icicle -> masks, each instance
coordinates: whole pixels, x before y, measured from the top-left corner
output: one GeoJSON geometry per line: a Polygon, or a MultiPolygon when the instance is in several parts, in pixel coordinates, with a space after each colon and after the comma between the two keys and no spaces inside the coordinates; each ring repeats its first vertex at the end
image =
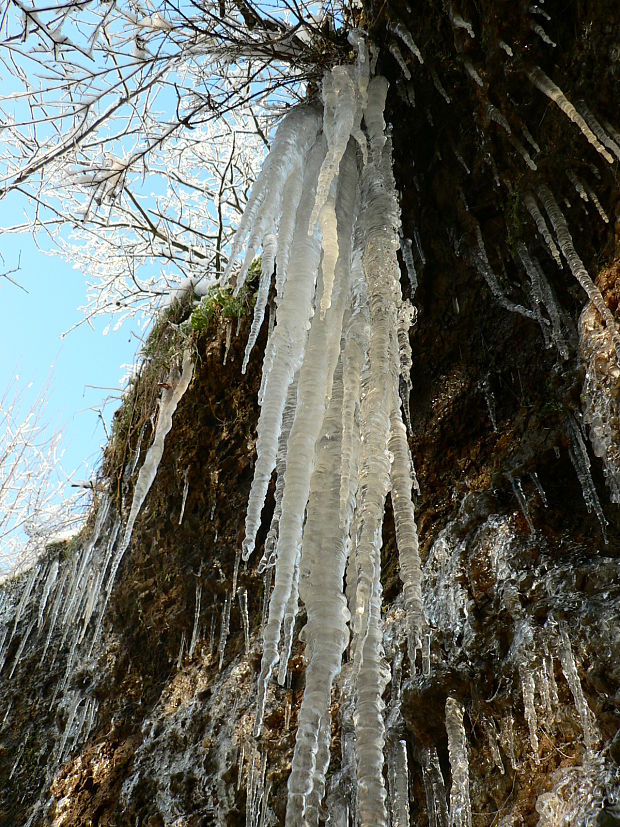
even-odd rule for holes
{"type": "Polygon", "coordinates": [[[524,203],[536,225],[538,232],[543,238],[552,256],[560,269],[562,266],[560,254],[545,221],[545,220],[534,198],[531,194],[524,195],[524,203]]]}
{"type": "Polygon", "coordinates": [[[168,379],[168,384],[173,385],[170,389],[166,387],[162,390],[158,419],[152,444],[149,448],[135,484],[132,503],[123,538],[119,552],[116,556],[114,569],[108,580],[108,592],[110,588],[121,559],[130,542],[132,530],[139,512],[154,480],[163,454],[165,439],[172,426],[172,419],[180,400],[188,388],[193,374],[193,364],[190,349],[184,351],[182,363],[182,370],[180,375],[175,370],[168,379]]]}
{"type": "Polygon", "coordinates": [[[457,13],[453,9],[451,5],[449,5],[449,15],[450,21],[455,29],[464,29],[472,40],[476,37],[471,23],[464,19],[457,13]]]}
{"type": "Polygon", "coordinates": [[[34,585],[39,573],[39,565],[38,563],[33,566],[27,579],[18,604],[16,612],[11,635],[11,640],[15,633],[18,625],[23,613],[24,609],[28,602],[32,593],[34,585]]]}
{"type": "Polygon", "coordinates": [[[392,750],[393,772],[391,794],[392,827],[409,827],[410,821],[409,794],[409,779],[406,741],[400,739],[394,743],[392,750]]]}
{"type": "Polygon", "coordinates": [[[258,574],[262,573],[267,568],[275,564],[276,550],[282,506],[282,499],[284,488],[284,477],[286,466],[286,458],[288,439],[294,418],[297,405],[297,395],[298,373],[294,378],[289,388],[282,417],[282,424],[279,439],[275,468],[276,472],[275,501],[274,510],[269,530],[264,545],[264,552],[258,566],[258,574]]]}
{"type": "Polygon", "coordinates": [[[482,715],[480,719],[480,723],[489,743],[491,754],[495,765],[499,770],[502,775],[505,774],[505,770],[500,751],[495,721],[487,715],[482,715]]]}
{"type": "Polygon", "coordinates": [[[211,616],[209,634],[209,644],[208,649],[210,657],[213,653],[213,649],[215,640],[215,636],[216,618],[215,608],[213,608],[211,612],[211,616]]]}
{"type": "Polygon", "coordinates": [[[304,816],[304,827],[318,827],[320,815],[324,815],[320,807],[325,794],[325,777],[330,757],[331,735],[331,718],[329,710],[321,718],[319,726],[318,745],[315,761],[312,788],[307,798],[304,816]]]}
{"type": "Polygon", "coordinates": [[[261,272],[254,310],[254,314],[251,328],[246,346],[241,372],[246,373],[250,355],[258,336],[263,319],[273,275],[277,240],[273,233],[267,233],[263,239],[263,251],[261,261],[261,272]]]}
{"type": "Polygon", "coordinates": [[[534,315],[532,311],[525,308],[521,305],[514,303],[505,296],[500,287],[497,277],[492,269],[488,259],[480,227],[476,221],[475,229],[477,244],[477,252],[473,252],[473,257],[479,271],[483,276],[492,294],[500,305],[511,311],[532,319],[534,315]]]}
{"type": "Polygon", "coordinates": [[[322,424],[340,345],[345,299],[349,292],[352,224],[357,191],[357,172],[355,156],[351,145],[343,157],[339,180],[339,193],[336,207],[342,234],[337,269],[336,289],[328,313],[322,318],[318,313],[313,318],[303,363],[300,369],[298,383],[298,406],[288,441],[284,488],[277,549],[277,563],[275,571],[275,583],[269,607],[269,617],[263,633],[263,655],[258,694],[256,728],[260,731],[267,683],[278,658],[278,646],[282,621],[291,592],[303,528],[303,516],[310,489],[310,483],[315,457],[315,446],[322,424]]]}
{"type": "Polygon", "coordinates": [[[396,42],[392,40],[389,44],[388,48],[390,52],[398,64],[400,68],[402,73],[406,80],[411,80],[411,73],[401,52],[396,42]]]}
{"type": "Polygon", "coordinates": [[[291,586],[291,590],[285,607],[282,625],[282,645],[279,657],[279,666],[277,679],[280,686],[284,685],[286,681],[288,669],[292,648],[295,625],[299,606],[299,595],[298,591],[299,579],[299,555],[298,553],[295,565],[291,586]]]}
{"type": "Polygon", "coordinates": [[[383,76],[375,76],[369,85],[368,90],[368,99],[367,106],[364,112],[364,118],[372,151],[373,157],[376,163],[382,152],[386,142],[385,129],[386,124],[383,116],[388,87],[388,82],[383,76]]]}
{"type": "Polygon", "coordinates": [[[531,666],[525,662],[521,662],[518,667],[523,699],[525,719],[528,726],[530,743],[532,750],[532,756],[535,763],[539,764],[539,744],[537,734],[538,725],[535,704],[535,684],[531,666]]]}
{"type": "Polygon", "coordinates": [[[412,35],[409,31],[403,24],[399,22],[394,26],[389,25],[389,29],[402,40],[409,50],[417,59],[421,65],[424,64],[424,60],[420,51],[413,39],[412,35]]]}
{"type": "Polygon", "coordinates": [[[490,377],[486,376],[480,386],[483,392],[493,430],[495,432],[497,432],[497,426],[495,404],[495,400],[494,395],[490,387],[489,378],[490,377]]]}
{"type": "Polygon", "coordinates": [[[587,203],[589,199],[582,182],[578,179],[573,170],[568,169],[570,170],[566,170],[566,174],[569,179],[573,185],[576,191],[582,200],[587,203]]]}
{"type": "Polygon", "coordinates": [[[431,67],[430,72],[433,83],[436,89],[447,104],[451,104],[451,99],[441,82],[435,70],[431,67]]]}
{"type": "MultiPolygon", "coordinates": [[[[287,277],[290,252],[295,226],[297,210],[301,199],[304,176],[303,171],[303,160],[300,156],[295,162],[283,190],[282,199],[282,211],[277,234],[276,265],[276,305],[280,302],[287,277]]],[[[269,320],[274,320],[271,312],[269,320]]],[[[271,326],[268,334],[271,335],[271,326]]]]}
{"type": "Polygon", "coordinates": [[[513,57],[513,51],[511,47],[506,43],[502,40],[499,40],[499,45],[505,52],[509,57],[513,57]]]}
{"type": "Polygon", "coordinates": [[[353,255],[352,268],[352,303],[343,336],[343,352],[342,356],[343,372],[342,445],[339,522],[344,526],[348,518],[348,511],[357,490],[357,482],[359,455],[361,445],[358,425],[356,417],[360,395],[362,369],[367,356],[369,337],[369,317],[367,287],[362,267],[361,256],[357,250],[353,255]]]}
{"type": "Polygon", "coordinates": [[[322,770],[319,762],[321,721],[328,727],[332,684],[341,667],[342,655],[348,642],[347,624],[349,615],[342,589],[346,557],[345,533],[338,520],[342,406],[343,395],[341,371],[339,366],[335,373],[331,400],[325,418],[322,434],[317,447],[317,461],[312,479],[302,549],[299,592],[306,606],[307,622],[301,636],[305,643],[309,663],[306,670],[306,686],[298,718],[297,737],[288,787],[289,791],[286,822],[289,827],[303,823],[308,799],[317,785],[324,788],[324,774],[330,757],[322,770]]]}
{"type": "Polygon", "coordinates": [[[614,161],[613,157],[601,143],[584,119],[569,101],[561,90],[538,66],[528,71],[528,76],[533,85],[537,88],[558,106],[565,115],[577,126],[588,141],[610,165],[614,161]]]}
{"type": "Polygon", "coordinates": [[[389,679],[389,671],[384,664],[381,627],[380,623],[382,590],[378,565],[375,570],[375,579],[370,599],[368,628],[363,644],[362,658],[357,678],[357,699],[355,719],[357,763],[358,805],[358,822],[361,827],[383,827],[387,824],[386,793],[383,775],[383,751],[385,736],[382,695],[389,679]]]}
{"type": "Polygon", "coordinates": [[[226,365],[230,349],[232,337],[232,322],[230,319],[226,319],[225,324],[225,345],[223,359],[222,363],[224,367],[226,365]]]}
{"type": "Polygon", "coordinates": [[[256,256],[256,251],[267,230],[268,222],[273,222],[275,216],[279,214],[284,187],[289,175],[299,160],[304,158],[315,140],[320,124],[320,116],[316,107],[307,106],[294,109],[282,122],[278,128],[268,156],[254,185],[235,235],[228,264],[223,279],[224,286],[229,282],[233,267],[247,238],[246,256],[244,263],[237,277],[235,292],[239,291],[244,283],[247,270],[256,256]]]}
{"type": "Polygon", "coordinates": [[[8,676],[8,680],[10,681],[16,669],[19,664],[26,645],[36,622],[36,617],[33,618],[23,634],[15,655],[13,665],[8,676]]]}
{"type": "Polygon", "coordinates": [[[185,510],[185,507],[189,489],[189,485],[188,474],[190,469],[189,466],[185,469],[184,476],[184,486],[183,490],[181,507],[180,512],[178,523],[180,525],[182,524],[185,510]]]}
{"type": "Polygon", "coordinates": [[[425,748],[422,753],[422,772],[426,798],[429,827],[449,827],[449,818],[446,799],[446,791],[436,748],[425,748]]]}
{"type": "Polygon", "coordinates": [[[608,224],[610,220],[601,203],[597,195],[592,188],[585,184],[584,186],[588,196],[590,200],[591,200],[604,223],[608,224]]]}
{"type": "Polygon", "coordinates": [[[541,25],[537,22],[531,21],[530,24],[530,29],[546,44],[554,48],[558,45],[553,41],[549,37],[546,33],[541,25]]]}
{"type": "Polygon", "coordinates": [[[80,695],[76,691],[70,705],[66,724],[57,754],[57,760],[61,761],[74,719],[79,705],[82,699],[80,695]]]}
{"type": "Polygon", "coordinates": [[[512,714],[509,714],[502,719],[500,729],[500,739],[504,750],[509,759],[511,768],[514,770],[518,768],[514,747],[514,723],[512,714]]]}
{"type": "Polygon", "coordinates": [[[528,525],[531,534],[534,535],[536,532],[531,516],[527,499],[524,493],[520,478],[515,478],[510,475],[508,475],[513,491],[518,502],[522,513],[528,525]]]}
{"type": "Polygon", "coordinates": [[[534,472],[530,472],[530,476],[538,492],[542,502],[545,508],[549,507],[548,506],[548,501],[543,487],[536,471],[532,471],[534,472]]]}
{"type": "Polygon", "coordinates": [[[239,598],[240,610],[244,635],[244,644],[246,657],[249,653],[250,649],[249,622],[247,589],[243,588],[239,593],[239,598]]]}
{"type": "Polygon", "coordinates": [[[484,82],[475,68],[472,63],[468,60],[464,60],[463,63],[467,72],[472,79],[478,86],[482,88],[484,86],[484,82]]]}
{"type": "Polygon", "coordinates": [[[560,626],[559,632],[560,636],[559,655],[563,672],[573,696],[582,727],[586,749],[591,753],[595,745],[600,739],[592,712],[585,698],[577,670],[569,637],[564,627],[560,626]]]}
{"type": "Polygon", "coordinates": [[[197,582],[196,585],[194,622],[190,644],[188,652],[188,657],[190,661],[193,657],[198,638],[201,600],[202,586],[200,582],[197,582]]]}
{"type": "Polygon", "coordinates": [[[587,106],[585,102],[581,100],[578,105],[585,120],[600,142],[615,155],[618,160],[620,160],[620,137],[616,134],[615,138],[609,135],[605,128],[599,122],[587,106]]]}
{"type": "Polygon", "coordinates": [[[403,259],[409,280],[412,299],[418,287],[418,281],[412,250],[412,240],[404,237],[401,230],[399,233],[400,243],[400,247],[403,259]]]}
{"type": "Polygon", "coordinates": [[[186,640],[186,634],[183,630],[181,637],[180,647],[177,659],[177,668],[178,672],[182,667],[183,663],[183,657],[185,648],[186,640]]]}
{"type": "Polygon", "coordinates": [[[537,673],[538,681],[536,682],[541,700],[541,706],[544,711],[543,725],[550,731],[554,721],[554,717],[551,698],[551,694],[547,668],[547,661],[543,657],[541,666],[537,673]]]}
{"type": "Polygon", "coordinates": [[[44,586],[43,591],[39,605],[37,628],[41,628],[43,622],[43,618],[49,597],[51,591],[56,581],[59,567],[58,559],[54,559],[51,564],[44,586]]]}
{"type": "Polygon", "coordinates": [[[445,711],[446,717],[446,727],[451,774],[450,803],[450,827],[471,827],[472,818],[469,788],[469,768],[465,730],[463,724],[463,708],[453,697],[447,697],[445,711]]]}
{"type": "Polygon", "coordinates": [[[224,605],[221,618],[220,634],[218,646],[218,669],[221,670],[223,663],[226,645],[229,633],[230,623],[231,600],[230,596],[226,594],[224,605]]]}
{"type": "Polygon", "coordinates": [[[568,416],[567,422],[571,443],[569,454],[581,485],[584,499],[588,512],[594,511],[598,519],[605,544],[608,544],[606,529],[607,523],[591,475],[589,458],[579,425],[572,416],[568,416]]]}
{"type": "Polygon", "coordinates": [[[554,228],[560,248],[574,276],[579,282],[593,304],[605,322],[614,343],[617,358],[620,363],[620,336],[615,325],[614,315],[607,306],[599,290],[593,282],[575,249],[566,221],[550,190],[546,186],[542,186],[540,192],[541,199],[554,228]]]}
{"type": "Polygon", "coordinates": [[[317,237],[308,237],[309,217],[315,195],[315,185],[324,150],[324,141],[318,141],[310,153],[305,167],[303,193],[298,210],[294,236],[291,246],[289,271],[282,298],[277,310],[277,323],[270,338],[271,344],[265,354],[262,406],[258,424],[257,455],[247,509],[243,547],[243,559],[247,560],[252,553],[270,478],[275,464],[283,411],[289,385],[302,360],[307,336],[307,328],[312,312],[312,303],[320,254],[320,248],[317,237]]]}
{"type": "Polygon", "coordinates": [[[413,505],[411,498],[412,475],[410,454],[405,431],[399,412],[393,411],[391,418],[391,430],[389,449],[394,458],[391,467],[391,495],[394,513],[396,540],[399,554],[400,574],[403,587],[407,621],[408,651],[412,675],[415,671],[416,652],[421,649],[421,639],[423,627],[423,616],[421,586],[422,574],[418,546],[418,538],[413,505]]]}

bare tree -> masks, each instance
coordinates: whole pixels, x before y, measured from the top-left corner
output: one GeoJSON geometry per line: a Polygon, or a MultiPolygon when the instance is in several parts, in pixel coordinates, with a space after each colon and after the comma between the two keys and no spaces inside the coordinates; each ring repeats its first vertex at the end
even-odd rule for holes
{"type": "Polygon", "coordinates": [[[256,5],[244,0],[211,2],[152,0],[30,2],[7,0],[0,28],[5,93],[0,100],[2,147],[0,182],[5,199],[20,196],[27,205],[25,220],[7,226],[4,231],[33,231],[44,250],[59,252],[90,278],[86,317],[115,311],[122,318],[154,305],[180,285],[212,279],[221,272],[233,226],[241,212],[273,119],[308,94],[324,69],[346,45],[338,33],[339,22],[354,12],[341,2],[326,10],[315,3],[290,1],[256,5]]]}

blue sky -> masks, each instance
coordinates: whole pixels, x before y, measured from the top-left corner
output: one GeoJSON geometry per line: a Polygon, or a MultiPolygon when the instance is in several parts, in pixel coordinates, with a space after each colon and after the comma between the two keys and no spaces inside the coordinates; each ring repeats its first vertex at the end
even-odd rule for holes
{"type": "MultiPolygon", "coordinates": [[[[42,389],[49,385],[44,419],[52,431],[62,430],[62,445],[65,451],[62,463],[65,471],[69,472],[85,463],[91,468],[97,466],[106,437],[98,410],[102,411],[108,427],[113,413],[120,403],[118,399],[121,378],[126,371],[120,366],[134,361],[139,342],[128,323],[119,331],[102,336],[107,319],[97,319],[92,329],[85,323],[62,339],[62,334],[83,317],[77,307],[85,303],[86,289],[85,277],[56,256],[49,256],[38,250],[31,236],[4,234],[0,240],[0,252],[5,260],[0,272],[5,272],[20,264],[20,271],[11,275],[24,290],[0,278],[0,306],[2,310],[0,329],[0,394],[8,388],[24,389],[24,414],[42,389]]],[[[88,468],[82,467],[77,476],[82,479],[88,476],[88,468]]]]}

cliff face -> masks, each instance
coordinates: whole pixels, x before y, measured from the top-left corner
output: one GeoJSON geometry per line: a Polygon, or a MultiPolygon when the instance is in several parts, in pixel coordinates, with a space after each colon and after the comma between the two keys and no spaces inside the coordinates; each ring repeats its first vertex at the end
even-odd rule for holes
{"type": "MultiPolygon", "coordinates": [[[[424,608],[430,631],[415,669],[405,654],[403,605],[390,502],[384,523],[382,560],[384,645],[392,676],[385,693],[386,771],[393,825],[404,823],[403,780],[411,823],[437,826],[472,823],[477,826],[620,824],[618,717],[620,645],[618,630],[620,519],[612,497],[618,450],[618,370],[611,334],[566,265],[560,270],[531,210],[549,189],[564,215],[575,247],[616,319],[620,286],[616,169],[534,82],[540,71],[602,123],[613,119],[618,86],[620,17],[615,3],[547,4],[537,13],[520,5],[479,2],[458,8],[429,3],[414,14],[398,3],[365,7],[371,35],[382,48],[378,69],[391,81],[388,105],[405,237],[410,237],[419,286],[413,299],[419,314],[412,335],[411,447],[420,488],[416,509],[424,576],[424,608]],[[409,82],[393,54],[398,22],[412,32],[426,62],[407,56],[409,82]],[[580,427],[594,428],[595,457],[580,427]],[[537,27],[558,45],[545,44],[537,27]],[[463,773],[463,743],[470,769],[463,773]]],[[[82,537],[49,551],[33,573],[3,587],[4,666],[0,678],[0,824],[115,825],[284,824],[287,780],[304,682],[304,644],[295,642],[286,686],[270,688],[262,737],[252,735],[264,602],[272,574],[257,569],[273,507],[273,489],[263,512],[255,557],[239,567],[236,590],[232,588],[254,458],[260,359],[256,354],[245,377],[239,370],[250,323],[244,315],[238,328],[221,307],[210,326],[193,337],[196,361],[193,382],[177,408],[161,464],[107,598],[106,579],[120,523],[127,515],[136,475],[153,434],[155,401],[178,349],[176,325],[189,310],[181,307],[158,324],[146,369],[122,409],[104,466],[105,486],[82,537]],[[103,582],[100,600],[88,612],[88,593],[103,582]]],[[[333,692],[331,762],[321,823],[347,824],[355,806],[351,711],[346,704],[347,662],[333,692]]],[[[411,290],[403,260],[404,290],[411,290]]]]}

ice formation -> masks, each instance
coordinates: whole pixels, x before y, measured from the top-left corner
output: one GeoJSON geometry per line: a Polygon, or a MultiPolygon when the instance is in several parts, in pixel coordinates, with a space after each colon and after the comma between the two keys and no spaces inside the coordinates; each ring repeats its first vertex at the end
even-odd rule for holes
{"type": "MultiPolygon", "coordinates": [[[[276,469],[275,510],[260,566],[273,574],[274,585],[263,627],[263,652],[254,735],[260,734],[269,681],[279,661],[279,682],[285,682],[299,598],[304,602],[308,619],[302,633],[308,659],[305,694],[299,714],[298,733],[289,782],[287,825],[316,824],[329,760],[329,712],[332,688],[352,632],[352,683],[358,788],[358,824],[379,827],[388,821],[382,768],[385,737],[382,694],[389,677],[384,663],[381,620],[380,541],[385,499],[391,490],[406,603],[410,658],[421,648],[422,624],[421,571],[411,495],[415,480],[398,392],[402,381],[407,403],[411,362],[408,334],[414,311],[402,301],[398,260],[400,217],[391,164],[391,145],[383,116],[388,83],[380,76],[370,78],[366,44],[356,39],[359,57],[356,66],[337,66],[327,73],[322,84],[323,112],[311,104],[295,110],[281,123],[270,155],[252,193],[232,253],[229,274],[246,244],[245,262],[237,278],[243,279],[248,262],[262,244],[264,264],[246,361],[261,322],[275,258],[277,305],[274,325],[266,346],[261,390],[256,463],[248,507],[243,559],[252,553],[269,480],[276,469]],[[345,569],[349,601],[344,594],[345,569]]],[[[415,55],[417,50],[406,31],[397,33],[415,55]]],[[[407,758],[397,754],[400,787],[407,758]]]]}

